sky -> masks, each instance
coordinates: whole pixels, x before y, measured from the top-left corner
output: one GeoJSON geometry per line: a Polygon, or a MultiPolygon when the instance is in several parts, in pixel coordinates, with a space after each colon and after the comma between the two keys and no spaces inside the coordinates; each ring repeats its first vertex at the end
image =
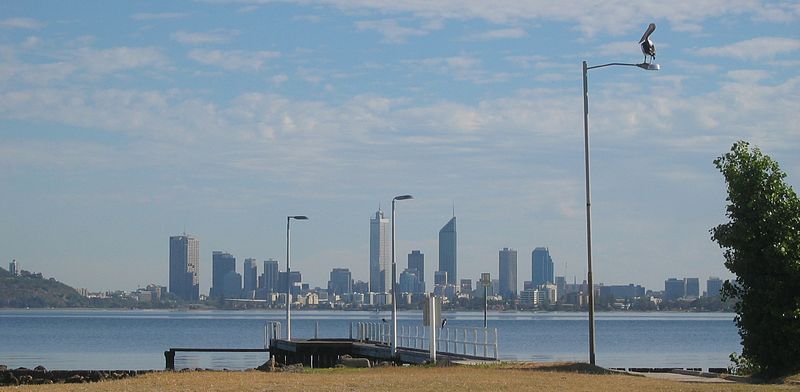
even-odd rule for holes
{"type": "Polygon", "coordinates": [[[323,0],[97,1],[64,2],[15,0],[0,2],[0,258],[4,267],[14,258],[25,268],[88,290],[130,289],[168,282],[168,237],[185,232],[200,238],[202,293],[209,289],[213,249],[235,254],[240,273],[245,258],[285,260],[285,216],[304,213],[311,219],[292,225],[292,265],[311,286],[325,287],[332,267],[350,268],[355,279],[368,281],[369,219],[380,206],[389,215],[392,196],[411,193],[415,199],[397,203],[397,264],[401,272],[412,248],[424,252],[429,283],[438,262],[437,232],[454,213],[457,217],[459,278],[477,279],[481,272],[498,273],[498,250],[508,246],[518,250],[518,284],[530,279],[530,254],[534,247],[549,246],[557,274],[581,281],[587,272],[582,81],[581,63],[642,62],[638,41],[651,21],[660,72],[618,66],[588,71],[594,282],[641,285],[659,291],[669,277],[729,277],[720,248],[710,240],[709,229],[725,221],[726,185],[712,162],[738,140],[747,140],[778,161],[795,190],[800,182],[800,3],[752,0],[644,1],[454,1],[323,0]]]}

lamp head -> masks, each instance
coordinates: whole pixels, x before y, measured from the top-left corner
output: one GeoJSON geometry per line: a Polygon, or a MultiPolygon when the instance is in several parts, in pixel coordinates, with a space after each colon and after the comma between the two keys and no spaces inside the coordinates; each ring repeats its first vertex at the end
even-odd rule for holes
{"type": "Polygon", "coordinates": [[[401,195],[393,198],[393,200],[404,200],[413,199],[413,196],[411,195],[401,195]]]}
{"type": "Polygon", "coordinates": [[[301,220],[306,220],[310,219],[306,216],[300,215],[296,215],[298,216],[289,216],[290,219],[301,220]]]}
{"type": "Polygon", "coordinates": [[[656,71],[660,70],[660,65],[655,63],[641,63],[639,64],[635,64],[639,67],[645,70],[652,71],[656,71]]]}

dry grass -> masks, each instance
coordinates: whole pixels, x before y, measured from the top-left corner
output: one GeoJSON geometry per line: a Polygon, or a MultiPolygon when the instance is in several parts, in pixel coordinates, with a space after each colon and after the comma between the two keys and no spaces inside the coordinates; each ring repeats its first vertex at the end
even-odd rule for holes
{"type": "Polygon", "coordinates": [[[309,370],[303,373],[224,372],[200,372],[154,373],[126,380],[88,384],[70,384],[18,387],[22,391],[239,391],[411,391],[415,392],[464,390],[471,391],[522,391],[526,390],[551,391],[766,391],[799,389],[786,385],[707,384],[681,383],[622,375],[586,374],[599,371],[586,365],[562,364],[534,365],[530,364],[507,364],[498,366],[456,367],[414,367],[359,369],[331,369],[309,370]]]}

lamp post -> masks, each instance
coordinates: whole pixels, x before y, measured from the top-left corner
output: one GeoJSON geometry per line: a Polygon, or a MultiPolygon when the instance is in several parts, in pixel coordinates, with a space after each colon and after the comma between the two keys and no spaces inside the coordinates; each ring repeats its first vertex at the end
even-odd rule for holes
{"type": "Polygon", "coordinates": [[[590,178],[589,139],[588,116],[588,70],[605,67],[614,66],[629,66],[641,68],[645,70],[657,71],[661,67],[657,64],[644,62],[639,64],[623,63],[611,63],[594,66],[588,66],[586,61],[583,61],[583,88],[584,118],[584,134],[585,138],[584,143],[586,207],[587,249],[587,262],[588,266],[587,271],[588,295],[589,309],[589,358],[590,364],[595,365],[595,332],[594,309],[594,297],[592,267],[591,215],[590,178]]]}
{"type": "Polygon", "coordinates": [[[291,341],[291,298],[290,255],[290,223],[292,219],[299,220],[308,220],[308,216],[297,215],[295,216],[287,216],[286,237],[287,241],[286,252],[286,291],[286,317],[287,337],[287,341],[291,341]]]}
{"type": "Polygon", "coordinates": [[[395,250],[396,246],[395,242],[395,203],[399,200],[404,200],[413,199],[413,196],[409,195],[402,195],[392,198],[392,204],[391,230],[392,238],[392,252],[391,256],[392,260],[391,282],[392,302],[392,330],[391,353],[392,357],[396,357],[397,347],[397,306],[396,283],[396,265],[395,250]]]}
{"type": "Polygon", "coordinates": [[[490,273],[482,273],[480,281],[484,288],[484,320],[483,327],[486,328],[488,327],[487,319],[488,303],[488,287],[491,283],[490,273]]]}

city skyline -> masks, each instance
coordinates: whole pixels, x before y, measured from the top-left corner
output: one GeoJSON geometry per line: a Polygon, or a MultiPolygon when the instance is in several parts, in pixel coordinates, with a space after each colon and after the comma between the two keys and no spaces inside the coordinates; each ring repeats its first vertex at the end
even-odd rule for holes
{"type": "MultiPolygon", "coordinates": [[[[310,281],[324,282],[333,266],[361,272],[369,262],[367,219],[378,202],[387,207],[393,195],[413,193],[415,200],[399,209],[397,255],[417,249],[428,255],[428,284],[438,263],[437,232],[458,205],[458,279],[496,271],[497,250],[508,246],[526,255],[536,246],[549,246],[557,266],[569,278],[586,276],[581,63],[641,62],[638,40],[649,22],[657,24],[658,73],[623,66],[594,70],[589,77],[592,152],[593,270],[596,282],[637,282],[657,288],[666,276],[695,275],[728,277],[720,248],[710,240],[708,230],[725,221],[725,183],[711,162],[739,139],[749,140],[780,163],[795,189],[800,183],[797,63],[800,59],[800,9],[793,4],[757,0],[724,7],[675,4],[511,1],[492,8],[478,1],[420,3],[260,1],[123,3],[89,2],[51,4],[35,1],[0,3],[0,176],[4,184],[0,199],[0,259],[58,277],[72,286],[101,290],[164,282],[168,237],[186,231],[200,238],[200,286],[206,292],[211,284],[211,250],[226,249],[240,258],[283,259],[286,215],[305,214],[313,220],[294,229],[292,264],[310,281]]],[[[522,257],[518,276],[531,273],[522,257]]]]}

